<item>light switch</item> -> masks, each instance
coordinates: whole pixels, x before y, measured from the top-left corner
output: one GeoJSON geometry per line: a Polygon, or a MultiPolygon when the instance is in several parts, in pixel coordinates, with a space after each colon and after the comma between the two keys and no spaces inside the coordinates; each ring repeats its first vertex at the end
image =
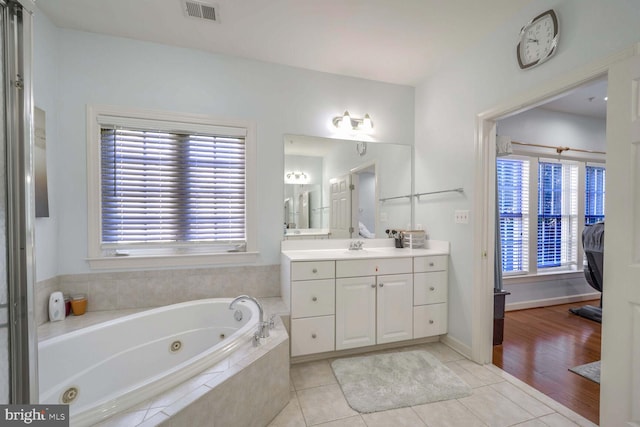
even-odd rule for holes
{"type": "Polygon", "coordinates": [[[455,223],[460,224],[468,224],[469,222],[469,210],[456,210],[455,213],[455,223]]]}

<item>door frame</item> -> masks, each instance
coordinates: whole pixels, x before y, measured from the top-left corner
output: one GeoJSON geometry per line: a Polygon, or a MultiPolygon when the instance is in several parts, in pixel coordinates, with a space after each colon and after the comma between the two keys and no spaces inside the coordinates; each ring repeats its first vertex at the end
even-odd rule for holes
{"type": "Polygon", "coordinates": [[[493,320],[493,299],[495,228],[495,171],[496,121],[538,106],[563,95],[567,92],[593,80],[608,74],[608,70],[612,64],[640,53],[640,43],[628,48],[590,64],[576,69],[557,78],[511,98],[476,116],[475,133],[475,180],[477,184],[474,191],[473,210],[476,214],[473,216],[473,277],[472,294],[473,306],[471,326],[472,333],[471,359],[478,363],[485,364],[492,363],[493,320]]]}

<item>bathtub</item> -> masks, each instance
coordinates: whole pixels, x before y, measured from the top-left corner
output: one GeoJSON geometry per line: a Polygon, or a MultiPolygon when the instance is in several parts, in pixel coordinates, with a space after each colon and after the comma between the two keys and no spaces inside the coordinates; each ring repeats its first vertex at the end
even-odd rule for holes
{"type": "Polygon", "coordinates": [[[40,403],[69,403],[72,426],[85,426],[93,424],[144,401],[177,385],[229,356],[235,349],[253,339],[258,324],[258,308],[251,302],[239,302],[232,311],[228,308],[232,299],[218,298],[186,302],[140,312],[45,340],[39,343],[39,379],[40,403]]]}

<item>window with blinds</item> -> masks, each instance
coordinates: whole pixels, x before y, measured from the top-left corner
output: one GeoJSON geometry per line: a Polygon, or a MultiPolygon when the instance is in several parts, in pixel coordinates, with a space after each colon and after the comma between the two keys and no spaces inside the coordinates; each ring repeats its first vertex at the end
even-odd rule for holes
{"type": "Polygon", "coordinates": [[[539,161],[538,166],[538,207],[537,246],[537,265],[538,269],[575,265],[577,261],[577,236],[578,176],[578,168],[577,164],[539,161]]]}
{"type": "Polygon", "coordinates": [[[502,270],[506,273],[528,271],[528,255],[529,181],[529,162],[525,160],[498,158],[497,166],[498,193],[497,197],[499,218],[502,270]]]}
{"type": "Polygon", "coordinates": [[[141,128],[135,126],[103,125],[100,129],[101,244],[103,248],[129,246],[153,247],[158,245],[231,244],[246,244],[246,192],[245,137],[236,135],[228,136],[223,131],[204,133],[141,128]]]}
{"type": "Polygon", "coordinates": [[[605,191],[605,168],[603,167],[587,165],[585,173],[586,177],[585,184],[585,224],[587,225],[599,222],[604,221],[605,191]]]}
{"type": "Polygon", "coordinates": [[[578,263],[579,231],[582,226],[579,222],[582,214],[578,215],[578,206],[582,206],[582,198],[589,198],[589,182],[593,182],[592,202],[584,201],[587,212],[585,217],[589,217],[589,211],[595,217],[604,212],[604,168],[598,167],[591,171],[587,168],[587,192],[579,193],[579,183],[585,179],[584,170],[577,161],[543,159],[521,156],[498,157],[496,166],[497,192],[502,270],[506,274],[536,274],[543,271],[574,271],[578,263]]]}

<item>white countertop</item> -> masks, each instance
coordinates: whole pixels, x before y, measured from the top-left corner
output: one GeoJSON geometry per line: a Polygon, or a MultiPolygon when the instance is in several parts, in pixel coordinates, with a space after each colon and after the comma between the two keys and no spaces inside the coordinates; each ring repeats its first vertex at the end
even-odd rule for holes
{"type": "Polygon", "coordinates": [[[364,243],[362,250],[348,250],[349,244],[352,240],[345,239],[337,240],[329,240],[319,241],[307,241],[296,244],[292,242],[283,242],[282,249],[282,255],[292,261],[340,260],[383,258],[394,258],[424,256],[439,255],[445,255],[449,254],[449,242],[428,240],[427,244],[427,248],[395,248],[393,245],[393,239],[380,239],[362,240],[364,243]]]}

